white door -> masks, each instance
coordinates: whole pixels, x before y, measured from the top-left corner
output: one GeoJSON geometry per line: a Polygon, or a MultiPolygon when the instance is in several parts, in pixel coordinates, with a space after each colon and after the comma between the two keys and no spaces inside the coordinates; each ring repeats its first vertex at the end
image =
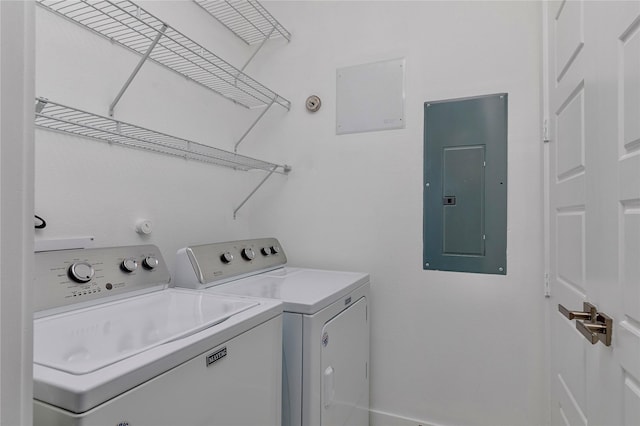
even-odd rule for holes
{"type": "Polygon", "coordinates": [[[549,252],[551,307],[550,313],[551,351],[551,419],[553,424],[580,425],[640,425],[640,1],[566,1],[548,3],[546,7],[549,135],[548,154],[549,252]],[[569,320],[556,309],[559,304],[573,311],[582,311],[584,301],[591,303],[601,312],[613,318],[612,342],[609,347],[598,340],[594,345],[576,328],[577,319],[569,320]]]}
{"type": "Polygon", "coordinates": [[[321,426],[368,426],[369,390],[368,368],[369,356],[369,333],[367,299],[363,297],[325,324],[322,331],[321,369],[322,373],[321,420],[321,426]]]}

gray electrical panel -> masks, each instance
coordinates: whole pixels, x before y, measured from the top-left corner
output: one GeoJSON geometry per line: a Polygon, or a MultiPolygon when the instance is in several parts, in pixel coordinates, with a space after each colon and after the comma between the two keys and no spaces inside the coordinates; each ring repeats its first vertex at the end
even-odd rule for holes
{"type": "Polygon", "coordinates": [[[507,199],[507,119],[508,95],[504,93],[492,95],[443,101],[426,102],[424,106],[424,206],[423,269],[496,274],[506,275],[507,199]]]}

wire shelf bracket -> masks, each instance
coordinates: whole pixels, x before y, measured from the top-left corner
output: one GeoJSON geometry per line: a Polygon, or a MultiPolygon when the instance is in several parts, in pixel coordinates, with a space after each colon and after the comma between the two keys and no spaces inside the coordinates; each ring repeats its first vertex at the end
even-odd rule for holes
{"type": "Polygon", "coordinates": [[[272,39],[282,37],[290,42],[291,34],[256,0],[193,0],[224,26],[248,45],[263,43],[265,39],[272,39]]]}
{"type": "Polygon", "coordinates": [[[123,86],[109,107],[109,116],[113,118],[115,107],[133,80],[149,57],[154,48],[164,34],[168,26],[164,24],[151,44],[134,69],[132,73],[123,86]]]}
{"type": "Polygon", "coordinates": [[[284,37],[288,43],[291,39],[291,33],[284,28],[257,0],[193,0],[208,13],[236,36],[249,45],[260,43],[253,53],[240,69],[243,73],[247,66],[269,40],[275,38],[284,37]]]}
{"type": "Polygon", "coordinates": [[[236,143],[234,147],[234,152],[237,152],[238,147],[240,144],[253,129],[262,118],[276,101],[274,98],[269,105],[264,109],[256,119],[249,127],[236,143]]]}
{"type": "Polygon", "coordinates": [[[283,37],[289,42],[291,38],[291,34],[256,0],[193,0],[197,4],[210,14],[215,19],[228,29],[241,40],[250,45],[259,44],[240,70],[243,72],[252,60],[263,47],[269,39],[283,37]]]}
{"type": "Polygon", "coordinates": [[[237,217],[237,213],[255,193],[272,175],[276,170],[275,166],[262,180],[245,198],[239,205],[236,209],[234,209],[233,215],[234,221],[237,217]]]}
{"type": "Polygon", "coordinates": [[[275,27],[273,27],[269,34],[266,36],[260,45],[256,48],[252,54],[241,68],[240,71],[243,72],[252,60],[262,48],[266,43],[269,39],[271,35],[275,30],[275,27]]]}
{"type": "Polygon", "coordinates": [[[250,77],[205,48],[160,20],[129,0],[37,0],[37,4],[88,29],[96,34],[116,43],[141,56],[141,60],[110,107],[110,114],[146,60],[150,60],[181,75],[238,104],[250,109],[265,107],[275,98],[278,105],[290,110],[290,101],[250,77]]]}
{"type": "Polygon", "coordinates": [[[79,136],[132,148],[150,151],[172,156],[245,171],[254,170],[260,170],[268,172],[268,177],[274,173],[287,174],[291,170],[291,166],[272,163],[241,155],[188,140],[140,127],[135,125],[105,117],[67,106],[40,97],[36,98],[35,111],[35,127],[79,136]]]}

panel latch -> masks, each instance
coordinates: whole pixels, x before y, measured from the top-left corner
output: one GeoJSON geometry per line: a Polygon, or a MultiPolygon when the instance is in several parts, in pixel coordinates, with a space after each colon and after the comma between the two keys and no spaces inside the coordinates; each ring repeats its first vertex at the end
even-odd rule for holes
{"type": "Polygon", "coordinates": [[[456,196],[444,196],[443,199],[443,205],[456,205],[456,196]]]}

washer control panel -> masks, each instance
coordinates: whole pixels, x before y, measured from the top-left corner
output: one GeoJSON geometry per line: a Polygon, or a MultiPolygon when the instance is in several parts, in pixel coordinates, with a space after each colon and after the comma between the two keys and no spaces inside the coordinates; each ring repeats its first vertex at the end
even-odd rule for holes
{"type": "Polygon", "coordinates": [[[213,283],[217,284],[239,276],[245,276],[262,271],[279,268],[287,263],[286,256],[277,239],[273,238],[258,239],[234,241],[192,246],[178,251],[177,255],[176,280],[176,285],[193,288],[203,288],[213,283]]]}
{"type": "Polygon", "coordinates": [[[102,298],[159,286],[167,286],[170,280],[169,272],[157,247],[153,245],[142,245],[104,248],[35,252],[35,285],[34,290],[35,312],[69,305],[80,302],[95,301],[102,298]]]}

